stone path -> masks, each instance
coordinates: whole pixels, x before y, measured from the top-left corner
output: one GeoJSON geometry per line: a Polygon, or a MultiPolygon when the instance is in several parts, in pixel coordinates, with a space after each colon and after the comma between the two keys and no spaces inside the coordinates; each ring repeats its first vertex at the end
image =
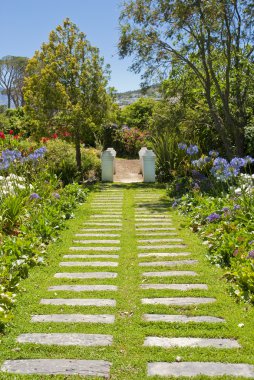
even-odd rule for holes
{"type": "MultiPolygon", "coordinates": [[[[84,347],[88,350],[94,347],[114,347],[116,316],[117,299],[122,283],[115,284],[121,265],[121,259],[124,254],[122,250],[123,227],[122,212],[124,203],[123,188],[105,186],[101,192],[96,193],[91,204],[92,214],[89,220],[84,221],[83,227],[73,235],[73,244],[69,248],[69,254],[63,255],[59,265],[59,271],[52,277],[52,285],[47,289],[49,296],[38,301],[42,305],[47,305],[53,308],[51,314],[31,314],[31,328],[37,324],[37,332],[19,334],[16,339],[22,345],[28,344],[36,346],[65,346],[84,347]],[[62,324],[69,324],[73,326],[84,325],[83,331],[73,329],[69,332],[47,331],[45,323],[62,324]],[[54,305],[63,306],[63,313],[54,313],[54,305]],[[90,324],[94,326],[94,333],[87,333],[85,326],[90,324]],[[102,333],[104,326],[112,326],[110,334],[102,333]],[[51,297],[52,292],[60,292],[64,297],[51,297]],[[88,307],[95,308],[93,313],[85,313],[88,307]],[[64,312],[66,306],[73,312],[64,312]],[[76,312],[80,306],[84,312],[76,312]],[[93,292],[100,295],[93,298],[93,292]],[[95,326],[100,326],[99,333],[95,326]],[[99,310],[110,311],[105,313],[99,310]]],[[[199,326],[208,325],[211,332],[216,326],[228,324],[225,319],[219,315],[205,315],[203,305],[216,305],[217,299],[209,294],[210,290],[206,283],[199,281],[199,272],[195,269],[199,262],[192,258],[192,254],[182,239],[178,237],[178,232],[168,214],[165,202],[160,201],[160,193],[151,193],[141,187],[135,191],[135,207],[133,211],[135,218],[127,223],[135,224],[136,257],[137,261],[136,269],[141,271],[139,278],[140,297],[136,307],[143,307],[149,312],[144,312],[139,321],[140,326],[146,322],[146,335],[139,348],[156,353],[155,349],[162,350],[176,350],[183,347],[189,351],[211,348],[219,351],[228,350],[241,350],[242,346],[234,337],[203,336],[199,331],[199,326]],[[191,323],[196,326],[194,330],[190,330],[190,336],[174,336],[175,331],[173,327],[170,336],[166,335],[162,326],[179,326],[191,323]],[[154,335],[154,327],[160,323],[162,327],[158,336],[154,335]],[[194,337],[191,332],[196,332],[194,337]]],[[[110,379],[114,361],[107,361],[107,352],[103,350],[105,356],[99,358],[84,357],[81,350],[79,359],[71,359],[67,357],[55,357],[7,360],[3,364],[1,368],[2,373],[40,375],[76,375],[110,379]]],[[[147,361],[145,370],[147,378],[158,376],[164,377],[221,376],[254,378],[254,366],[249,364],[219,361],[204,361],[201,356],[199,361],[158,361],[155,356],[153,360],[147,361]]],[[[128,329],[128,323],[122,321],[121,325],[123,335],[128,329]]],[[[134,281],[131,270],[131,262],[125,273],[134,281]]],[[[121,312],[120,316],[131,317],[133,312],[121,312]]],[[[134,339],[132,345],[139,345],[134,339]]],[[[117,351],[114,356],[123,354],[117,351]]]]}
{"type": "Polygon", "coordinates": [[[114,176],[113,180],[114,182],[127,183],[143,182],[143,178],[140,172],[140,160],[116,159],[116,173],[114,176]]]}

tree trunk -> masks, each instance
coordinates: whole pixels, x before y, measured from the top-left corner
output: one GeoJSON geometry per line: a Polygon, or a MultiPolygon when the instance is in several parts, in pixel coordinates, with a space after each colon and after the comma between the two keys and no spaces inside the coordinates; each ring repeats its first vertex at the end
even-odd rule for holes
{"type": "Polygon", "coordinates": [[[79,131],[76,131],[75,138],[76,157],[76,162],[78,170],[80,173],[81,174],[82,169],[81,156],[80,139],[79,131]]]}

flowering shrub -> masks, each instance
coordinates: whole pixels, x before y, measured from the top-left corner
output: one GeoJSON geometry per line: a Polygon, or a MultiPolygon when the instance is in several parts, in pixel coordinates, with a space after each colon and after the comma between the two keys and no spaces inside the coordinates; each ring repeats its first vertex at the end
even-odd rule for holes
{"type": "MultiPolygon", "coordinates": [[[[168,187],[168,194],[172,199],[172,207],[177,208],[180,212],[189,217],[189,223],[193,231],[200,234],[208,248],[208,257],[211,262],[225,268],[225,276],[229,282],[230,292],[241,300],[254,303],[254,202],[253,198],[254,192],[254,176],[247,173],[241,173],[241,171],[249,171],[254,159],[248,156],[243,158],[236,157],[229,161],[219,156],[216,151],[210,151],[208,156],[204,155],[197,159],[188,161],[187,156],[188,147],[184,144],[179,144],[179,149],[186,152],[185,164],[187,168],[185,177],[178,178],[168,187]],[[205,190],[204,184],[209,185],[205,190]]],[[[197,150],[191,149],[188,151],[196,154],[197,150]]]]}

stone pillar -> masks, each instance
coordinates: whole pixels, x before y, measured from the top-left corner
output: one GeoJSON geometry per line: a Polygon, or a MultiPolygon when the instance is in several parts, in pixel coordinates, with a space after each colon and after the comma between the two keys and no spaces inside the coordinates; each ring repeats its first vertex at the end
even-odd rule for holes
{"type": "Polygon", "coordinates": [[[143,174],[144,182],[155,182],[155,159],[156,157],[153,151],[148,149],[144,152],[143,157],[143,174]]]}
{"type": "Polygon", "coordinates": [[[115,152],[114,148],[107,148],[106,152],[107,151],[113,152],[112,153],[114,157],[113,163],[114,165],[113,170],[114,168],[114,174],[116,174],[116,159],[115,161],[116,154],[116,150],[115,152]]]}
{"type": "Polygon", "coordinates": [[[114,160],[115,158],[112,152],[113,151],[107,150],[103,152],[102,151],[101,159],[102,177],[102,181],[105,182],[113,182],[114,168],[114,160]]]}
{"type": "Polygon", "coordinates": [[[142,147],[139,152],[140,166],[140,171],[139,173],[143,175],[143,156],[145,152],[146,150],[147,152],[147,148],[146,147],[142,147]]]}

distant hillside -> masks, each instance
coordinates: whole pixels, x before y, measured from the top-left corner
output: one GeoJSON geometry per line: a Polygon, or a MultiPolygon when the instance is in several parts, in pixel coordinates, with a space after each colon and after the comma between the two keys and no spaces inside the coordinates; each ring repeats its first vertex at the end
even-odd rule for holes
{"type": "Polygon", "coordinates": [[[159,91],[159,85],[153,85],[149,87],[150,88],[130,91],[115,94],[117,99],[116,102],[119,106],[123,106],[131,104],[139,99],[139,98],[144,97],[151,98],[156,100],[160,100],[161,99],[161,95],[159,91]]]}

